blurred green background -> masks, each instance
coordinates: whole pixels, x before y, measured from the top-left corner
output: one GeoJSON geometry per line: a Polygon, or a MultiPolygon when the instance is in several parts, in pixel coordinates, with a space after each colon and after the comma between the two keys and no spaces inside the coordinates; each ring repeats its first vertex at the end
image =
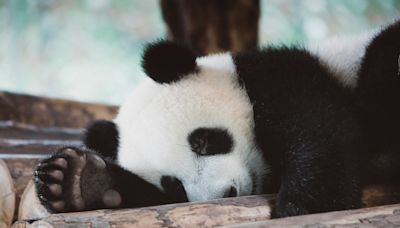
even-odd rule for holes
{"type": "MultiPolygon", "coordinates": [[[[165,28],[161,18],[158,0],[0,0],[0,90],[5,90],[40,95],[103,103],[120,104],[143,76],[140,67],[140,59],[142,44],[165,35],[165,28]]],[[[400,16],[400,0],[392,0],[261,0],[260,44],[274,43],[295,44],[306,42],[315,42],[335,35],[356,34],[389,23],[400,16]]]]}

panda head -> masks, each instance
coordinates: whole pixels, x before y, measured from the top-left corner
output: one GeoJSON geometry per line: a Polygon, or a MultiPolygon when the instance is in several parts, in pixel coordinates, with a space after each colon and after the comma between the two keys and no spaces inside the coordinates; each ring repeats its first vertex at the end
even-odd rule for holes
{"type": "Polygon", "coordinates": [[[231,54],[220,54],[197,58],[190,50],[171,42],[162,41],[148,46],[144,53],[142,65],[145,72],[149,78],[140,84],[121,107],[118,115],[115,120],[119,133],[119,143],[117,161],[123,167],[133,172],[161,189],[165,189],[163,181],[167,176],[179,180],[185,190],[189,201],[206,200],[230,196],[248,195],[254,193],[260,193],[262,187],[262,179],[266,172],[266,168],[261,154],[255,143],[253,113],[252,106],[246,92],[239,83],[231,54]]]}

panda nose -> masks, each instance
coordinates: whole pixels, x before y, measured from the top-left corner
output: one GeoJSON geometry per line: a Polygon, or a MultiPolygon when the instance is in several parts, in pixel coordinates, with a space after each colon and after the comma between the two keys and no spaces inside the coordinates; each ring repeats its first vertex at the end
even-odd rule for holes
{"type": "Polygon", "coordinates": [[[234,186],[230,186],[225,192],[223,196],[224,198],[231,197],[236,197],[238,195],[237,190],[234,186]]]}

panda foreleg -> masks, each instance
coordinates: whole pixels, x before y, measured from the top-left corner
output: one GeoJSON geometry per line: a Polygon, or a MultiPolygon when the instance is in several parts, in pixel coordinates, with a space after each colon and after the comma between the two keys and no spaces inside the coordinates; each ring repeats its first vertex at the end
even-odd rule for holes
{"type": "Polygon", "coordinates": [[[309,151],[307,154],[302,152],[300,153],[293,152],[294,156],[285,161],[285,167],[282,171],[282,177],[278,193],[275,207],[271,216],[275,218],[330,211],[358,208],[361,204],[359,176],[357,174],[356,165],[352,166],[341,157],[326,150],[322,151],[309,151]]]}
{"type": "Polygon", "coordinates": [[[34,173],[35,177],[34,179],[38,196],[42,204],[51,212],[66,212],[88,210],[107,208],[117,208],[138,207],[164,204],[169,202],[169,198],[155,186],[145,181],[136,175],[122,168],[110,160],[106,159],[98,154],[89,150],[68,147],[60,150],[51,157],[41,162],[34,173]]]}

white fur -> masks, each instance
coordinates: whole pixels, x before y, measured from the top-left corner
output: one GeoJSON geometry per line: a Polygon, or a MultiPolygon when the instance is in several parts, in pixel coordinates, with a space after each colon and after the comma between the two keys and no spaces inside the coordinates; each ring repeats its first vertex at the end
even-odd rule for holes
{"type": "Polygon", "coordinates": [[[357,81],[358,77],[357,74],[360,67],[361,62],[366,50],[366,48],[374,37],[377,31],[373,31],[362,35],[350,36],[336,37],[320,42],[317,44],[310,44],[307,49],[312,53],[318,56],[322,61],[331,71],[344,86],[350,88],[355,88],[357,85],[357,81]]]}
{"type": "MultiPolygon", "coordinates": [[[[232,186],[236,187],[239,195],[247,195],[253,192],[260,193],[262,188],[262,180],[268,172],[268,168],[264,162],[261,153],[255,144],[253,113],[252,106],[246,93],[238,84],[236,69],[230,54],[221,54],[197,58],[198,72],[188,75],[176,82],[168,84],[160,84],[148,79],[141,83],[121,107],[115,122],[119,129],[120,141],[119,145],[118,160],[121,166],[141,176],[148,181],[162,189],[160,182],[161,177],[165,175],[174,176],[182,181],[190,201],[205,200],[222,197],[225,191],[232,186]],[[210,156],[199,156],[192,152],[188,140],[189,134],[196,129],[206,127],[219,127],[227,129],[233,137],[234,143],[233,149],[230,153],[210,156]],[[253,184],[251,173],[256,175],[256,189],[252,189],[253,184]]],[[[315,45],[308,45],[307,50],[319,57],[322,61],[345,87],[354,88],[357,84],[357,74],[367,46],[376,34],[376,31],[363,35],[351,37],[336,37],[315,45]]]]}
{"type": "Polygon", "coordinates": [[[246,93],[239,85],[234,64],[230,54],[220,54],[197,58],[198,72],[186,76],[177,82],[168,84],[160,84],[148,79],[138,86],[128,100],[123,104],[115,121],[119,129],[120,139],[118,161],[121,166],[141,176],[148,181],[162,189],[160,182],[161,176],[168,175],[176,177],[182,181],[190,201],[206,200],[222,197],[225,191],[231,186],[236,186],[239,195],[247,195],[253,192],[260,193],[262,186],[262,179],[267,171],[266,165],[263,161],[262,156],[255,143],[253,128],[254,127],[252,106],[246,93]],[[201,127],[224,127],[233,136],[234,144],[232,151],[226,154],[207,156],[199,156],[192,152],[187,139],[189,134],[194,130],[201,127]],[[256,189],[252,189],[253,184],[250,173],[256,174],[256,189]]]}

